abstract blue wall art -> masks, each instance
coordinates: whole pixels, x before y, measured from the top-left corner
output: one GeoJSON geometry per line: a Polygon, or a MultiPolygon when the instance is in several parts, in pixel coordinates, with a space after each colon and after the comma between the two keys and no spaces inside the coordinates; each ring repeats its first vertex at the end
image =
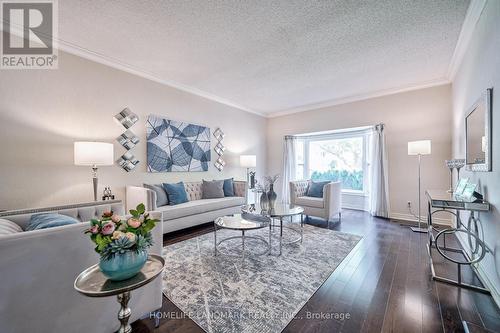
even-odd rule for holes
{"type": "Polygon", "coordinates": [[[210,150],[210,128],[202,126],[166,119],[156,116],[150,115],[147,120],[147,164],[148,172],[176,172],[207,171],[209,163],[211,159],[210,150]]]}

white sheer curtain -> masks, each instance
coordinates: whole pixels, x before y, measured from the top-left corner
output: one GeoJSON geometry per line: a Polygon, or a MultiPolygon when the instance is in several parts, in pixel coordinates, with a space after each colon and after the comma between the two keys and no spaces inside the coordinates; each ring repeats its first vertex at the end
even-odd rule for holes
{"type": "Polygon", "coordinates": [[[384,130],[384,124],[380,124],[375,126],[374,126],[370,142],[370,161],[369,165],[370,171],[370,181],[369,212],[374,216],[388,218],[390,209],[389,204],[388,171],[388,161],[386,144],[384,130]]]}
{"type": "Polygon", "coordinates": [[[290,136],[285,136],[284,141],[283,157],[282,188],[281,198],[283,203],[288,204],[290,203],[290,199],[289,182],[295,179],[296,173],[296,146],[297,138],[290,136]]]}

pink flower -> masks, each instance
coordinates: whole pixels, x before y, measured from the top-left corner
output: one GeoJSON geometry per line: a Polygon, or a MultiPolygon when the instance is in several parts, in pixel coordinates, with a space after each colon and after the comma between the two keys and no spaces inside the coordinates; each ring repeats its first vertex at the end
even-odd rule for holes
{"type": "Polygon", "coordinates": [[[126,234],[125,232],[125,237],[126,237],[133,243],[135,243],[136,239],[136,235],[135,234],[131,232],[127,232],[126,234]]]}
{"type": "Polygon", "coordinates": [[[102,234],[105,235],[109,235],[113,234],[113,233],[115,229],[115,224],[112,222],[106,222],[102,227],[102,234]]]}
{"type": "Polygon", "coordinates": [[[99,228],[97,224],[96,224],[92,226],[91,226],[89,230],[92,234],[97,234],[99,232],[99,228]]]}
{"type": "Polygon", "coordinates": [[[141,226],[142,222],[138,219],[134,218],[129,218],[131,219],[128,219],[127,223],[130,227],[134,228],[137,228],[141,226]]]}
{"type": "Polygon", "coordinates": [[[121,221],[121,217],[117,215],[113,215],[112,217],[111,215],[111,220],[115,223],[119,223],[121,221]]]}

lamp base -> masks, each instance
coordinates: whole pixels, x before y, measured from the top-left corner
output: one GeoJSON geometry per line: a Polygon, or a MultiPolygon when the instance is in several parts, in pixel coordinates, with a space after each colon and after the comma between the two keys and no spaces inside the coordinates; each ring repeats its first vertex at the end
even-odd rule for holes
{"type": "Polygon", "coordinates": [[[428,231],[428,229],[427,228],[411,227],[410,229],[414,232],[423,233],[427,233],[428,231]]]}

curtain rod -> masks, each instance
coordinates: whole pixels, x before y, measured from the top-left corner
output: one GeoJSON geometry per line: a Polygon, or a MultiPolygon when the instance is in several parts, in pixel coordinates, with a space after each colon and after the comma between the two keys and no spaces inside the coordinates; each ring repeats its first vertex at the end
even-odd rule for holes
{"type": "Polygon", "coordinates": [[[360,132],[367,132],[365,131],[376,129],[377,127],[381,127],[383,131],[385,127],[385,123],[379,123],[374,125],[354,128],[342,129],[328,131],[324,131],[312,133],[293,135],[285,135],[285,139],[289,139],[293,138],[297,139],[310,138],[326,136],[328,135],[345,134],[360,132]]]}

